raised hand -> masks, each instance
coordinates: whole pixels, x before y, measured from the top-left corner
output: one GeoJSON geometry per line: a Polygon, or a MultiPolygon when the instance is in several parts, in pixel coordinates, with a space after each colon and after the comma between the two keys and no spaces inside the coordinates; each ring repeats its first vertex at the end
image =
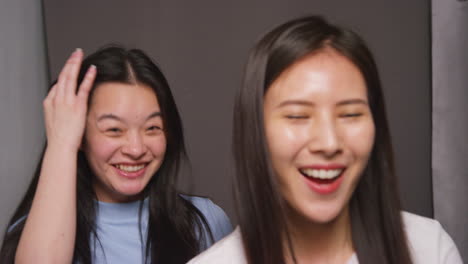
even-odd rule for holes
{"type": "Polygon", "coordinates": [[[45,117],[46,133],[48,142],[48,146],[56,146],[65,150],[77,151],[80,146],[85,128],[87,108],[87,102],[88,96],[96,75],[96,66],[91,66],[88,70],[77,92],[77,79],[83,57],[83,53],[80,48],[72,53],[72,54],[65,64],[60,74],[57,82],[51,89],[49,93],[43,102],[44,113],[45,117]]]}
{"type": "Polygon", "coordinates": [[[96,68],[92,65],[88,70],[77,92],[77,79],[84,53],[78,49],[68,59],[59,76],[57,84],[53,86],[43,103],[46,127],[47,141],[47,148],[43,157],[40,175],[33,201],[24,226],[15,256],[15,263],[71,263],[73,258],[74,246],[76,234],[76,196],[77,156],[84,132],[87,112],[87,99],[96,75],[96,68]]]}

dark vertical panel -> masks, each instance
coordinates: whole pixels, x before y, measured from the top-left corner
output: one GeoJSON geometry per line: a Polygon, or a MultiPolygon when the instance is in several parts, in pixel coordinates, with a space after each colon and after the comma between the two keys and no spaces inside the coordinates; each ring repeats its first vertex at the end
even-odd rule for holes
{"type": "Polygon", "coordinates": [[[230,158],[230,148],[233,96],[240,83],[248,51],[260,34],[275,25],[288,19],[307,14],[322,14],[332,20],[349,26],[360,32],[369,43],[376,56],[380,69],[385,90],[397,157],[397,167],[401,183],[405,208],[413,212],[432,217],[430,149],[430,97],[429,2],[424,0],[406,1],[361,0],[357,1],[318,0],[284,1],[217,1],[213,0],[187,1],[174,0],[168,1],[94,1],[86,0],[66,3],[56,0],[45,0],[50,59],[53,74],[57,73],[67,54],[77,46],[91,50],[104,43],[116,41],[145,49],[160,63],[172,86],[183,116],[193,168],[193,183],[195,193],[213,197],[232,217],[234,213],[231,191],[232,164],[230,158]]]}
{"type": "Polygon", "coordinates": [[[468,12],[468,2],[454,0],[440,1],[432,0],[432,32],[433,84],[432,99],[433,111],[432,115],[433,127],[433,134],[432,138],[433,150],[432,161],[434,189],[434,215],[442,224],[455,241],[464,260],[468,262],[468,212],[466,205],[468,198],[468,167],[467,163],[468,151],[468,120],[466,116],[468,112],[468,77],[467,73],[468,65],[468,12]]]}

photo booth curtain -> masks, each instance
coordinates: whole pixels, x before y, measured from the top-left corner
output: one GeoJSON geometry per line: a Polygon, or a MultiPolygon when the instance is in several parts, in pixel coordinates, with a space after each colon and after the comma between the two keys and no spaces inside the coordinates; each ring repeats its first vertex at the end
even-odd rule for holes
{"type": "Polygon", "coordinates": [[[432,166],[434,201],[434,216],[453,238],[465,262],[468,262],[468,150],[468,0],[432,0],[432,59],[433,83],[432,100],[433,108],[432,121],[433,125],[432,132],[432,166]]]}
{"type": "Polygon", "coordinates": [[[43,27],[42,6],[41,1],[33,0],[0,0],[0,140],[0,229],[3,234],[8,221],[26,190],[43,144],[44,134],[42,111],[42,101],[47,89],[47,71],[45,39],[43,27]]]}

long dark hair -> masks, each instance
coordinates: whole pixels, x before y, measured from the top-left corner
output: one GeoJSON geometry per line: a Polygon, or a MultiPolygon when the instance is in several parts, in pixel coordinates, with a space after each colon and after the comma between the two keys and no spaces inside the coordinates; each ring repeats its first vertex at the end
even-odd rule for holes
{"type": "Polygon", "coordinates": [[[294,63],[312,53],[331,48],[349,59],[361,72],[366,82],[368,98],[376,129],[375,141],[369,161],[350,201],[350,210],[352,241],[360,264],[391,264],[395,263],[404,264],[412,263],[402,223],[400,204],[395,173],[392,147],[385,109],[383,94],[376,65],[372,55],[365,43],[356,33],[330,24],[319,16],[310,16],[290,21],[277,27],[261,38],[250,53],[242,87],[236,97],[234,113],[233,149],[236,166],[236,199],[243,242],[249,263],[282,264],[286,262],[284,244],[294,258],[294,252],[286,225],[285,202],[280,193],[277,181],[273,171],[266,140],[263,118],[263,101],[265,92],[278,76],[294,63]]]}
{"type": "MultiPolygon", "coordinates": [[[[156,94],[161,110],[162,119],[164,123],[167,147],[163,163],[143,191],[149,202],[148,235],[146,239],[146,257],[150,257],[152,263],[185,263],[197,254],[204,247],[203,240],[212,239],[211,232],[203,215],[197,208],[180,196],[176,188],[177,177],[182,163],[187,160],[181,119],[167,81],[160,70],[151,59],[140,50],[136,49],[127,50],[118,46],[108,46],[97,51],[83,60],[78,79],[78,84],[82,81],[87,69],[92,65],[97,66],[97,75],[88,100],[89,103],[95,88],[100,84],[108,82],[116,82],[133,84],[137,82],[151,87],[156,94]]],[[[77,228],[74,253],[74,261],[85,264],[92,263],[92,254],[90,244],[90,239],[93,235],[98,240],[95,223],[95,204],[96,196],[92,184],[94,175],[82,150],[78,151],[77,182],[77,228]]],[[[43,152],[31,183],[22,201],[10,221],[8,226],[13,228],[5,234],[0,256],[0,263],[13,263],[17,247],[25,222],[19,220],[29,213],[37,186],[44,152],[43,152]]]]}

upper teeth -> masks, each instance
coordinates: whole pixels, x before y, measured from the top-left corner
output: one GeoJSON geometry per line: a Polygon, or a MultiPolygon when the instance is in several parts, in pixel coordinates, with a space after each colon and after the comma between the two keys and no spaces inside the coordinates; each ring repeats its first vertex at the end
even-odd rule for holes
{"type": "Polygon", "coordinates": [[[117,164],[116,167],[121,170],[129,172],[134,172],[139,170],[145,167],[145,165],[133,165],[135,166],[129,165],[121,165],[117,164]]]}
{"type": "Polygon", "coordinates": [[[301,172],[307,176],[310,177],[322,179],[332,179],[340,175],[343,170],[344,169],[335,169],[331,170],[319,169],[301,169],[301,172]]]}

